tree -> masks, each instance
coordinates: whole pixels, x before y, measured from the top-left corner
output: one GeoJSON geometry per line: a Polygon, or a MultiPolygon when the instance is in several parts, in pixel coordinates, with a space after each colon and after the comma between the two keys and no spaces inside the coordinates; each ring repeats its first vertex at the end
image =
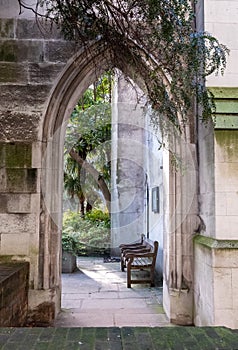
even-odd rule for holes
{"type": "MultiPolygon", "coordinates": [[[[196,31],[195,1],[191,0],[129,0],[125,1],[117,0],[99,0],[95,1],[89,0],[38,0],[34,8],[27,6],[22,0],[18,0],[20,5],[20,11],[24,8],[31,8],[35,13],[38,19],[42,17],[46,18],[57,25],[62,31],[67,40],[73,40],[90,51],[90,46],[93,41],[97,41],[111,51],[116,64],[124,58],[126,64],[130,63],[143,80],[148,99],[155,113],[152,121],[157,127],[160,123],[163,134],[165,121],[169,121],[180,132],[184,132],[189,116],[193,114],[194,99],[203,107],[196,110],[198,117],[205,121],[210,118],[214,109],[213,97],[205,85],[206,76],[214,72],[223,74],[226,64],[226,56],[229,50],[209,33],[196,31]]],[[[95,62],[96,66],[101,63],[95,62]]]]}
{"type": "Polygon", "coordinates": [[[111,107],[109,102],[111,101],[111,73],[107,72],[86,91],[75,108],[71,116],[66,135],[65,164],[64,187],[68,194],[72,197],[75,195],[79,198],[81,216],[84,216],[85,210],[85,199],[87,202],[86,211],[91,210],[95,199],[92,199],[92,189],[94,186],[92,182],[86,187],[86,171],[93,177],[103,196],[108,210],[110,213],[110,204],[111,198],[110,191],[108,187],[110,180],[110,152],[111,130],[111,107]]]}

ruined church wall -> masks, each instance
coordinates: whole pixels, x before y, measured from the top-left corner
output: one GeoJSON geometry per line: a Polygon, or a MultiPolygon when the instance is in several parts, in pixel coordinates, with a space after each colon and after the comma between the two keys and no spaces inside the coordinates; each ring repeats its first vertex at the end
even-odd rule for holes
{"type": "Polygon", "coordinates": [[[119,245],[123,243],[129,243],[141,239],[141,234],[146,233],[146,213],[145,206],[146,200],[145,196],[146,182],[145,153],[145,145],[144,141],[146,128],[143,110],[143,104],[138,103],[138,97],[141,93],[137,85],[133,86],[134,83],[129,84],[125,79],[123,75],[119,74],[114,87],[112,110],[112,192],[111,217],[112,221],[111,240],[112,254],[118,255],[120,253],[119,249],[119,245]]]}
{"type": "Polygon", "coordinates": [[[52,270],[51,277],[47,272],[50,262],[50,257],[47,263],[43,260],[48,256],[60,256],[60,236],[57,227],[47,243],[44,230],[45,217],[41,215],[44,198],[42,198],[42,162],[45,145],[42,134],[43,126],[43,118],[51,91],[68,58],[73,52],[73,48],[62,40],[56,31],[46,30],[36,24],[33,13],[26,11],[20,16],[18,2],[0,0],[0,7],[0,158],[1,162],[0,177],[0,255],[8,255],[17,260],[25,260],[30,262],[29,293],[29,307],[33,308],[46,301],[52,300],[59,305],[60,291],[60,284],[59,275],[60,261],[58,257],[58,267],[52,270]]]}

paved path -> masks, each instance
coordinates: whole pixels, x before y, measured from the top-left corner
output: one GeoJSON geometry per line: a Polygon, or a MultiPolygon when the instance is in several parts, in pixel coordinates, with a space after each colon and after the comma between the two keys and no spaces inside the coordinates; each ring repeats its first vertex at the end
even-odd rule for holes
{"type": "Polygon", "coordinates": [[[121,272],[119,262],[109,263],[104,263],[102,258],[78,258],[77,264],[80,269],[72,274],[62,274],[62,311],[59,315],[55,323],[55,327],[112,327],[116,326],[120,327],[125,326],[170,326],[162,307],[162,288],[158,287],[152,288],[148,285],[133,285],[133,288],[128,289],[126,285],[126,272],[121,272]]]}
{"type": "Polygon", "coordinates": [[[223,350],[238,350],[238,330],[232,330],[221,327],[174,327],[167,320],[162,307],[162,288],[150,288],[146,286],[134,286],[130,290],[126,288],[126,274],[121,272],[117,263],[103,263],[102,259],[89,259],[79,259],[78,263],[81,270],[71,274],[64,274],[62,278],[63,289],[62,300],[63,309],[55,323],[55,327],[45,328],[0,328],[0,349],[5,350],[223,350]]]}

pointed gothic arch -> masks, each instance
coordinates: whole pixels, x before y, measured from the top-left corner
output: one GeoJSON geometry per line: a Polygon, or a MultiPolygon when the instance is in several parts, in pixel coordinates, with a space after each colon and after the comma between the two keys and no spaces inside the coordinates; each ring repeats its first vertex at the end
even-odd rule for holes
{"type": "MultiPolygon", "coordinates": [[[[130,60],[126,63],[122,52],[117,53],[108,51],[98,43],[94,43],[88,50],[80,50],[69,60],[58,78],[50,95],[42,126],[42,137],[43,141],[42,154],[41,199],[41,212],[39,266],[39,288],[46,290],[54,290],[53,300],[56,306],[56,314],[60,308],[60,289],[61,255],[60,245],[62,216],[62,207],[61,198],[63,184],[62,180],[64,136],[66,123],[79,98],[94,81],[107,70],[113,68],[118,68],[138,84],[143,90],[143,72],[135,72],[130,60]],[[100,61],[100,65],[94,63],[100,61]]],[[[169,176],[167,194],[170,199],[166,201],[167,227],[166,231],[167,235],[164,260],[165,270],[164,283],[166,292],[164,296],[166,304],[165,308],[168,315],[175,320],[174,311],[176,305],[171,300],[171,287],[176,293],[183,289],[187,291],[181,307],[186,309],[185,316],[180,311],[179,322],[188,324],[192,322],[192,294],[191,287],[193,278],[191,259],[192,259],[190,230],[185,236],[181,225],[187,229],[186,223],[187,207],[183,208],[185,195],[181,196],[185,189],[183,178],[173,174],[169,176]],[[190,242],[185,246],[184,241],[190,242]],[[185,263],[181,262],[185,256],[185,263]]],[[[167,163],[167,174],[171,173],[171,165],[167,163]]],[[[183,153],[185,148],[180,146],[176,149],[183,153]]],[[[148,68],[144,66],[144,75],[148,68]]],[[[193,150],[192,151],[193,157],[197,158],[193,150]]],[[[197,216],[194,211],[191,216],[197,216]]]]}

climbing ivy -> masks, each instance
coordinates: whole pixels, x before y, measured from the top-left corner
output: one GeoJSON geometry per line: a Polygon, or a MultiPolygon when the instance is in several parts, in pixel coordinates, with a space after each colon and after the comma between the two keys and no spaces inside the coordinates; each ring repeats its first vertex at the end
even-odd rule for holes
{"type": "MultiPolygon", "coordinates": [[[[124,59],[125,65],[129,63],[144,82],[148,99],[154,110],[153,123],[158,125],[162,117],[182,132],[188,120],[188,116],[193,113],[194,101],[198,102],[202,108],[197,109],[198,116],[205,121],[211,117],[214,108],[213,97],[205,87],[205,78],[212,73],[223,73],[226,66],[226,58],[229,51],[226,46],[220,44],[216,38],[207,32],[196,31],[196,18],[194,1],[186,0],[95,0],[38,0],[35,8],[31,8],[38,17],[44,17],[57,25],[61,30],[67,40],[72,40],[88,49],[93,42],[97,41],[113,54],[115,61],[124,59]]],[[[20,10],[27,7],[23,0],[19,0],[20,10]]],[[[101,62],[95,62],[96,67],[101,62]]]]}

